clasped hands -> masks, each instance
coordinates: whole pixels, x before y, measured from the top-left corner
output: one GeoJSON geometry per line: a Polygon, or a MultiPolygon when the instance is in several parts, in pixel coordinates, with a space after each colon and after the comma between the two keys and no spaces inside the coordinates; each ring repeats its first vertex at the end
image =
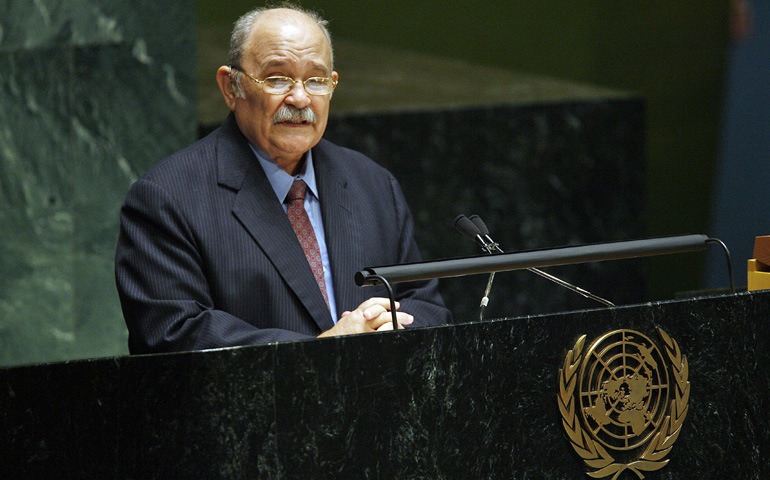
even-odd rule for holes
{"type": "MultiPolygon", "coordinates": [[[[388,330],[393,330],[392,316],[390,309],[390,299],[378,297],[374,297],[365,301],[354,310],[344,312],[334,327],[318,335],[318,338],[344,335],[348,335],[388,330]]],[[[413,316],[404,312],[397,312],[397,321],[401,330],[406,325],[411,324],[414,320],[413,316]]],[[[396,302],[396,309],[400,308],[399,302],[396,302]]]]}

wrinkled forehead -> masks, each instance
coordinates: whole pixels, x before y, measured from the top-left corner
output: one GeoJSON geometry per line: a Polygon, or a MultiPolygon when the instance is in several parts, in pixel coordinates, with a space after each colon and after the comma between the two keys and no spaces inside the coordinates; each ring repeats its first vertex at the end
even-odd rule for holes
{"type": "Polygon", "coordinates": [[[276,10],[263,13],[253,24],[245,50],[245,54],[252,61],[259,63],[274,61],[276,57],[285,57],[290,61],[308,61],[320,65],[326,69],[331,71],[331,48],[328,41],[321,28],[314,20],[301,12],[276,10]]]}

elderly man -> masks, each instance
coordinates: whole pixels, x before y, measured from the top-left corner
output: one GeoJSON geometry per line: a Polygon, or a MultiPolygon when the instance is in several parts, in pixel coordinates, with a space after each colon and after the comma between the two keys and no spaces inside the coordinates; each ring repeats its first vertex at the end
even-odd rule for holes
{"type": "MultiPolygon", "coordinates": [[[[332,93],[339,79],[333,68],[331,40],[324,21],[312,13],[291,6],[253,10],[239,19],[231,36],[230,64],[217,70],[217,83],[231,113],[222,126],[205,138],[157,164],[131,187],[121,212],[121,230],[116,256],[116,279],[129,334],[129,347],[132,354],[214,348],[370,332],[392,328],[390,304],[382,287],[356,287],[353,274],[365,266],[419,261],[411,216],[397,182],[390,173],[362,155],[323,140],[332,93]]],[[[433,281],[395,285],[399,325],[424,326],[445,323],[451,320],[433,281]]]]}

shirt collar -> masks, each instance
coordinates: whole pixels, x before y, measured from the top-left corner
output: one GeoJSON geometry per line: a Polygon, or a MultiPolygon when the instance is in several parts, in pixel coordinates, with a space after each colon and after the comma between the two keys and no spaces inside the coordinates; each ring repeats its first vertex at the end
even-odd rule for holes
{"type": "Polygon", "coordinates": [[[255,154],[271,185],[279,201],[283,203],[295,179],[299,179],[304,180],[307,185],[309,192],[317,199],[319,198],[318,193],[311,149],[306,153],[303,167],[301,172],[294,176],[290,175],[276,164],[264,151],[249,142],[249,145],[255,154]]]}

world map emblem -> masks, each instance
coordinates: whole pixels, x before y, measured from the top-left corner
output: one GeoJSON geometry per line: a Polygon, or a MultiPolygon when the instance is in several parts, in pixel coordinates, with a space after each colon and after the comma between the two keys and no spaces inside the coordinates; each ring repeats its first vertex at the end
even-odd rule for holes
{"type": "Polygon", "coordinates": [[[584,351],[586,335],[581,336],[566,356],[563,368],[559,372],[559,390],[558,401],[564,427],[573,448],[589,469],[588,475],[595,478],[611,477],[616,480],[626,470],[644,479],[644,473],[660,469],[668,463],[668,456],[679,434],[688,409],[689,391],[687,358],[682,355],[676,342],[662,330],[657,329],[664,346],[661,350],[646,334],[631,330],[616,330],[600,336],[584,351]]]}

